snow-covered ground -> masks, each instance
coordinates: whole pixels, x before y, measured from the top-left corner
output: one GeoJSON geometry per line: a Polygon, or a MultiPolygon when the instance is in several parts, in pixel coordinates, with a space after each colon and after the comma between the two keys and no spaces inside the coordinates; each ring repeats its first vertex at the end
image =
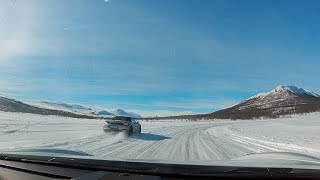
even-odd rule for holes
{"type": "Polygon", "coordinates": [[[292,152],[305,154],[320,158],[320,115],[319,113],[280,119],[262,120],[241,120],[237,121],[225,120],[203,121],[199,122],[179,121],[156,121],[140,122],[142,125],[142,134],[137,134],[127,138],[123,133],[105,133],[102,129],[104,120],[81,119],[67,118],[51,116],[0,112],[0,152],[11,153],[22,153],[26,154],[33,153],[52,153],[58,156],[77,155],[77,156],[86,155],[99,159],[103,158],[108,159],[147,159],[170,160],[224,160],[237,158],[248,154],[266,152],[292,152]]]}

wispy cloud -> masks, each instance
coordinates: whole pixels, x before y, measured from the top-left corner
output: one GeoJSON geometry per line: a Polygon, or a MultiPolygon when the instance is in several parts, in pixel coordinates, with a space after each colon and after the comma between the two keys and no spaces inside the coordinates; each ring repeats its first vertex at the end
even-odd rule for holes
{"type": "MultiPolygon", "coordinates": [[[[300,84],[315,91],[320,89],[319,84],[315,78],[319,76],[319,55],[315,44],[309,47],[309,34],[303,43],[284,43],[289,39],[293,40],[297,38],[288,38],[282,41],[280,36],[274,36],[269,33],[285,29],[294,30],[308,26],[303,26],[288,28],[280,28],[271,24],[268,28],[278,28],[264,33],[271,35],[261,37],[254,33],[248,35],[246,30],[259,29],[255,32],[266,31],[260,27],[242,27],[238,29],[228,28],[228,22],[219,19],[219,11],[192,14],[192,18],[178,17],[183,14],[181,7],[173,4],[172,8],[178,10],[168,14],[164,13],[165,7],[155,6],[158,2],[143,1],[135,3],[127,1],[118,1],[112,6],[102,6],[101,4],[109,1],[69,1],[59,4],[59,1],[18,1],[11,9],[9,1],[0,1],[0,17],[6,17],[1,25],[0,42],[0,91],[29,97],[45,98],[54,97],[63,102],[62,97],[68,98],[72,101],[81,100],[93,103],[118,105],[123,108],[140,109],[151,107],[147,110],[161,109],[163,113],[200,112],[224,108],[234,104],[254,94],[281,84],[300,84]],[[126,97],[130,98],[132,105],[126,105],[126,97]],[[293,45],[297,46],[295,50],[289,47],[293,45]],[[96,95],[101,98],[92,99],[96,95]]],[[[248,25],[246,19],[240,19],[236,23],[248,25]]],[[[235,21],[241,17],[234,16],[235,21]]]]}
{"type": "Polygon", "coordinates": [[[66,26],[62,29],[65,31],[71,31],[84,30],[90,28],[88,26],[84,25],[75,25],[73,26],[66,26]]]}

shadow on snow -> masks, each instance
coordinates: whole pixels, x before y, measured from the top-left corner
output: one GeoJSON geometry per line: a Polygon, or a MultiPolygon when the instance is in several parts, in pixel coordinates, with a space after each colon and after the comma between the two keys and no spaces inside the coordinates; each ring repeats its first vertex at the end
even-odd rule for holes
{"type": "Polygon", "coordinates": [[[168,139],[172,139],[169,137],[156,134],[146,133],[141,133],[139,134],[134,134],[130,136],[129,137],[129,138],[136,139],[151,141],[156,141],[168,139]]]}

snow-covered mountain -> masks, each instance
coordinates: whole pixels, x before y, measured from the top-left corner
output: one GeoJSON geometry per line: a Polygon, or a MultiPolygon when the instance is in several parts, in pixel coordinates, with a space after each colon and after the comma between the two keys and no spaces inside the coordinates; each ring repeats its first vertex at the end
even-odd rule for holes
{"type": "Polygon", "coordinates": [[[0,96],[0,111],[10,112],[27,113],[45,115],[50,115],[61,116],[77,118],[85,118],[90,119],[95,118],[95,117],[82,114],[79,114],[71,112],[55,109],[49,109],[28,104],[21,101],[10,98],[4,96],[0,96]]]}
{"type": "Polygon", "coordinates": [[[303,96],[309,96],[320,97],[320,95],[317,94],[311,91],[300,88],[297,87],[292,85],[288,86],[284,85],[281,85],[268,92],[266,92],[260,93],[248,99],[255,98],[265,99],[267,97],[280,100],[289,97],[290,95],[303,96]],[[278,95],[286,95],[283,97],[277,97],[275,96],[280,96],[278,95]]]}
{"type": "Polygon", "coordinates": [[[114,116],[114,114],[105,110],[101,110],[99,111],[95,111],[91,113],[95,115],[109,116],[112,115],[110,116],[114,116]]]}
{"type": "Polygon", "coordinates": [[[110,111],[112,114],[119,116],[126,116],[138,118],[142,118],[140,115],[132,112],[127,112],[121,109],[114,109],[110,111]]]}
{"type": "Polygon", "coordinates": [[[25,103],[34,106],[42,108],[56,110],[60,110],[74,113],[84,115],[91,115],[108,117],[119,116],[128,116],[132,117],[141,118],[141,116],[135,113],[124,111],[126,110],[118,109],[114,109],[110,111],[104,110],[103,108],[93,107],[84,105],[74,104],[62,103],[43,101],[39,102],[29,101],[25,101],[25,103]]]}
{"type": "Polygon", "coordinates": [[[95,118],[121,116],[128,116],[132,117],[141,118],[141,116],[135,113],[125,111],[121,109],[116,109],[110,112],[102,108],[88,106],[86,105],[62,103],[43,101],[39,102],[33,101],[20,101],[15,99],[0,95],[0,111],[13,112],[28,113],[46,115],[52,115],[72,117],[79,118],[95,118]]]}
{"type": "Polygon", "coordinates": [[[208,115],[209,117],[220,118],[243,119],[247,119],[265,117],[278,117],[281,115],[295,114],[313,112],[320,111],[320,96],[314,92],[303,89],[295,86],[291,86],[281,85],[272,90],[268,92],[260,93],[256,95],[251,97],[244,101],[232,107],[228,108],[212,113],[208,115]]]}
{"type": "Polygon", "coordinates": [[[94,108],[82,105],[76,104],[59,103],[53,102],[43,101],[39,102],[33,101],[25,101],[24,103],[34,106],[41,107],[39,108],[51,109],[60,110],[77,113],[84,114],[89,114],[96,111],[98,110],[94,108]]]}
{"type": "Polygon", "coordinates": [[[250,98],[243,102],[243,105],[238,107],[239,110],[251,108],[271,108],[277,106],[277,107],[304,104],[308,104],[313,99],[318,100],[320,97],[319,95],[311,91],[306,90],[295,86],[287,86],[281,85],[272,90],[271,91],[258,94],[250,98]]]}

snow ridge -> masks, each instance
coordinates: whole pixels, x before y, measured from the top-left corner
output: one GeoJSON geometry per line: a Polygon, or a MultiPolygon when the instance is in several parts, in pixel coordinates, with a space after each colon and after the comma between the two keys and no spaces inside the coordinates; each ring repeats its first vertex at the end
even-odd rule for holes
{"type": "Polygon", "coordinates": [[[297,87],[293,85],[281,85],[268,92],[266,92],[260,93],[256,95],[249,98],[250,99],[257,98],[262,99],[266,97],[266,96],[273,95],[277,95],[277,94],[289,92],[296,95],[300,96],[302,95],[307,96],[320,97],[317,93],[297,87]]]}
{"type": "Polygon", "coordinates": [[[320,95],[317,94],[311,91],[303,89],[304,88],[299,88],[295,86],[291,86],[293,85],[289,86],[278,86],[275,90],[281,91],[282,90],[290,91],[292,93],[298,95],[307,95],[316,97],[320,97],[320,95]]]}

